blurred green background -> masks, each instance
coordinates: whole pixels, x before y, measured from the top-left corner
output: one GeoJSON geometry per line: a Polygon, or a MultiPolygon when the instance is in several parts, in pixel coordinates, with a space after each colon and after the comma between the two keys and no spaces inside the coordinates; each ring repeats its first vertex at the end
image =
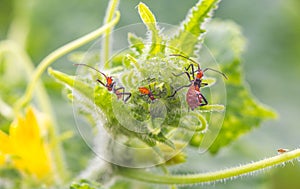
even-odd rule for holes
{"type": "MultiPolygon", "coordinates": [[[[216,12],[214,17],[219,19],[232,20],[240,25],[248,41],[246,50],[243,57],[246,79],[251,87],[253,93],[258,99],[276,110],[280,116],[278,120],[265,122],[261,127],[244,136],[228,147],[220,151],[216,156],[202,155],[192,152],[189,156],[189,165],[178,166],[178,170],[188,170],[194,172],[219,169],[254,161],[275,155],[278,148],[284,148],[293,149],[299,147],[300,87],[299,88],[300,75],[300,0],[294,0],[224,0],[216,12]]],[[[62,1],[56,0],[0,0],[0,40],[11,37],[17,40],[16,35],[12,35],[9,29],[14,16],[21,15],[20,23],[16,23],[20,28],[20,32],[26,31],[26,24],[22,28],[22,23],[28,21],[28,35],[25,46],[36,65],[44,57],[58,47],[97,28],[102,24],[108,0],[66,0],[62,1]]],[[[226,188],[237,189],[244,188],[275,189],[279,188],[300,189],[300,163],[289,164],[285,167],[278,167],[253,176],[247,176],[231,181],[209,185],[204,185],[203,188],[226,188]]],[[[76,175],[89,159],[84,157],[79,163],[81,166],[75,166],[78,160],[78,154],[68,153],[79,149],[90,152],[81,139],[75,128],[71,105],[62,97],[61,86],[56,83],[44,73],[44,79],[59,121],[61,132],[71,129],[76,132],[76,136],[65,142],[64,146],[67,151],[67,156],[70,170],[76,175]]],[[[158,1],[144,0],[155,14],[159,22],[177,25],[184,19],[187,12],[197,1],[165,0],[158,1]]],[[[138,0],[122,0],[120,4],[121,20],[117,27],[120,27],[140,22],[136,7],[138,0]]],[[[66,63],[66,59],[62,58],[54,64],[54,68],[74,75],[75,69],[70,62],[66,63]]],[[[198,186],[181,188],[200,188],[198,186]]]]}

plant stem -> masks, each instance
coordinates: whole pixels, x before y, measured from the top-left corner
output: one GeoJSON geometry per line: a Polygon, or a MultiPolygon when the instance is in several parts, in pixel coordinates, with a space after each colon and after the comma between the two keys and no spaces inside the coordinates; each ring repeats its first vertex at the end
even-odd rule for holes
{"type": "MultiPolygon", "coordinates": [[[[104,66],[107,66],[107,62],[109,59],[111,49],[111,45],[110,41],[112,28],[108,28],[110,29],[106,30],[104,37],[103,48],[102,46],[103,52],[103,60],[104,66]]],[[[115,13],[119,3],[119,0],[110,0],[109,4],[107,8],[106,17],[105,15],[104,24],[110,23],[113,18],[114,13],[115,13]]]]}
{"type": "Polygon", "coordinates": [[[291,151],[272,157],[252,163],[224,170],[214,172],[197,174],[187,175],[159,175],[137,169],[119,167],[117,171],[119,174],[125,177],[141,181],[154,183],[161,184],[196,184],[221,180],[225,179],[232,178],[252,172],[260,170],[280,164],[300,157],[300,148],[295,150],[291,151]]]}
{"type": "Polygon", "coordinates": [[[27,40],[27,37],[30,30],[30,19],[32,11],[35,7],[36,0],[14,0],[13,3],[13,14],[14,16],[9,28],[8,33],[8,39],[17,42],[20,47],[20,48],[25,49],[27,40]]]}
{"type": "MultiPolygon", "coordinates": [[[[17,66],[21,67],[24,71],[25,74],[28,79],[29,80],[34,70],[34,65],[29,56],[20,45],[12,40],[5,40],[0,42],[0,54],[12,54],[15,59],[15,61],[13,61],[17,63],[17,66]]],[[[39,104],[42,111],[48,113],[48,115],[52,115],[52,110],[50,101],[48,96],[46,90],[40,81],[38,81],[37,84],[36,96],[39,104]]],[[[55,117],[51,116],[51,119],[55,117]]]]}
{"type": "Polygon", "coordinates": [[[12,108],[0,98],[0,115],[7,119],[13,119],[14,113],[12,108]]]}
{"type": "Polygon", "coordinates": [[[108,23],[96,30],[82,37],[63,46],[54,51],[46,57],[43,59],[34,72],[27,88],[24,95],[17,101],[14,107],[16,112],[30,101],[32,97],[33,92],[38,80],[42,74],[47,68],[49,66],[55,61],[59,58],[70,52],[75,49],[95,39],[105,33],[105,31],[109,29],[115,25],[119,20],[120,16],[120,12],[116,12],[116,16],[112,21],[108,23]]]}

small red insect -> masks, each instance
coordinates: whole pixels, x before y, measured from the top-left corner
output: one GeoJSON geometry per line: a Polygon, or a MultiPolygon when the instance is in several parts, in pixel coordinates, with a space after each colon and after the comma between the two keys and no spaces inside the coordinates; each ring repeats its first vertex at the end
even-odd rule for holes
{"type": "Polygon", "coordinates": [[[143,95],[148,95],[148,97],[152,100],[150,101],[154,101],[156,99],[153,94],[150,87],[149,85],[149,87],[150,89],[149,89],[145,87],[140,87],[138,88],[140,93],[143,95]]]}
{"type": "Polygon", "coordinates": [[[285,149],[281,148],[277,150],[278,154],[282,154],[288,152],[289,150],[290,149],[285,149]]]}
{"type": "Polygon", "coordinates": [[[128,101],[131,96],[131,93],[129,92],[125,92],[125,88],[123,87],[115,88],[116,84],[111,76],[106,76],[105,74],[98,70],[93,67],[86,64],[73,64],[76,66],[85,66],[96,71],[104,76],[106,80],[106,84],[104,83],[99,79],[95,80],[98,82],[102,85],[107,88],[108,91],[112,92],[117,95],[118,99],[122,98],[123,96],[123,101],[126,102],[128,101]],[[125,95],[127,95],[127,96],[124,100],[125,95]],[[122,92],[120,91],[123,90],[122,92]]]}
{"type": "Polygon", "coordinates": [[[179,74],[172,74],[175,76],[179,76],[183,74],[187,75],[191,83],[187,85],[182,86],[176,89],[173,94],[168,97],[173,97],[178,91],[186,87],[190,87],[189,88],[186,95],[186,100],[190,108],[193,110],[199,106],[204,106],[208,104],[208,102],[202,93],[200,92],[200,88],[209,84],[206,83],[202,83],[202,79],[204,75],[204,71],[205,72],[209,70],[214,71],[222,75],[227,79],[227,76],[223,73],[218,71],[211,68],[205,68],[203,71],[200,67],[198,63],[191,59],[185,56],[178,54],[172,54],[169,56],[178,56],[186,59],[198,65],[198,68],[195,72],[194,67],[194,66],[195,65],[191,64],[186,68],[185,69],[186,71],[179,74]],[[191,67],[192,70],[189,74],[188,71],[191,67]],[[192,74],[193,79],[191,79],[190,74],[192,74]],[[196,79],[194,74],[195,74],[196,72],[196,79]]]}

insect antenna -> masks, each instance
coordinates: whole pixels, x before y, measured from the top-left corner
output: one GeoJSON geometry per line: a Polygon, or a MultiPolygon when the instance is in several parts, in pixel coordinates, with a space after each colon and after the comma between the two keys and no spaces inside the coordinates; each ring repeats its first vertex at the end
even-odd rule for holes
{"type": "MultiPolygon", "coordinates": [[[[198,65],[198,69],[197,71],[193,71],[196,72],[199,70],[200,70],[200,66],[197,62],[190,58],[180,54],[171,54],[168,56],[176,56],[184,58],[198,65]]],[[[226,79],[228,79],[228,78],[224,73],[214,69],[210,68],[206,68],[202,71],[204,72],[210,70],[216,72],[220,74],[226,79]]]]}
{"type": "Polygon", "coordinates": [[[101,74],[106,78],[108,77],[103,73],[95,68],[86,64],[73,64],[76,66],[84,66],[94,70],[99,73],[101,74]]]}
{"type": "Polygon", "coordinates": [[[168,56],[176,56],[184,58],[198,65],[199,65],[197,62],[190,58],[180,54],[171,54],[168,56]]]}
{"type": "Polygon", "coordinates": [[[202,71],[205,72],[209,70],[213,71],[220,74],[226,79],[228,79],[228,78],[224,73],[214,69],[210,68],[206,68],[202,71]]]}

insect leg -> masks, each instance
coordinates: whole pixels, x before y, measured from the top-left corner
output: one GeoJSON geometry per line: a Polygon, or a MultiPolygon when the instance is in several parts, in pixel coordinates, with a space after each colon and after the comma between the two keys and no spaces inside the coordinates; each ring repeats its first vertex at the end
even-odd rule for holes
{"type": "MultiPolygon", "coordinates": [[[[194,69],[194,65],[192,64],[191,64],[186,68],[185,69],[187,72],[191,66],[192,70],[190,73],[190,75],[191,73],[194,81],[195,79],[194,73],[195,73],[194,69]]],[[[189,78],[190,78],[190,77],[189,76],[189,78]]]]}
{"type": "Polygon", "coordinates": [[[100,80],[98,78],[96,81],[103,85],[105,87],[107,86],[100,80]]]}
{"type": "MultiPolygon", "coordinates": [[[[150,92],[152,91],[151,86],[149,83],[149,87],[148,85],[150,92]]],[[[154,87],[155,89],[155,86],[154,87]]]]}
{"type": "Polygon", "coordinates": [[[127,102],[130,98],[131,97],[131,93],[129,92],[123,92],[122,94],[124,98],[125,95],[129,95],[124,99],[124,102],[127,102]]]}
{"type": "MultiPolygon", "coordinates": [[[[154,96],[150,83],[149,85],[149,92],[148,97],[151,98],[149,99],[154,98],[154,96]]],[[[154,85],[154,90],[155,88],[155,83],[154,85]]]]}
{"type": "Polygon", "coordinates": [[[176,89],[172,95],[168,96],[169,97],[174,97],[177,92],[182,89],[186,87],[190,87],[192,84],[191,82],[190,84],[182,86],[176,89]]]}
{"type": "Polygon", "coordinates": [[[208,83],[203,83],[201,82],[200,86],[203,87],[208,85],[208,83]]]}
{"type": "Polygon", "coordinates": [[[199,105],[200,106],[204,106],[208,104],[208,101],[207,100],[202,93],[198,94],[201,95],[201,96],[204,101],[205,102],[199,105]]]}
{"type": "MultiPolygon", "coordinates": [[[[114,92],[117,96],[119,95],[123,95],[123,100],[124,102],[124,97],[123,93],[125,92],[125,88],[124,87],[120,87],[116,89],[114,88],[113,92],[114,90],[114,92]],[[122,90],[122,92],[119,92],[119,90],[122,90]]],[[[118,97],[118,98],[119,98],[120,97],[118,97]]]]}
{"type": "MultiPolygon", "coordinates": [[[[189,80],[191,81],[190,74],[186,71],[178,74],[171,73],[173,74],[173,75],[177,77],[183,74],[186,74],[189,80]]],[[[193,74],[193,78],[194,80],[194,76],[193,74]]]]}
{"type": "Polygon", "coordinates": [[[124,87],[120,87],[116,89],[114,89],[114,93],[117,95],[122,95],[124,103],[125,102],[127,102],[131,96],[131,93],[129,92],[125,92],[125,88],[124,87]],[[124,90],[121,92],[117,92],[120,90],[124,90]],[[129,95],[126,97],[125,99],[125,95],[129,95]]]}

